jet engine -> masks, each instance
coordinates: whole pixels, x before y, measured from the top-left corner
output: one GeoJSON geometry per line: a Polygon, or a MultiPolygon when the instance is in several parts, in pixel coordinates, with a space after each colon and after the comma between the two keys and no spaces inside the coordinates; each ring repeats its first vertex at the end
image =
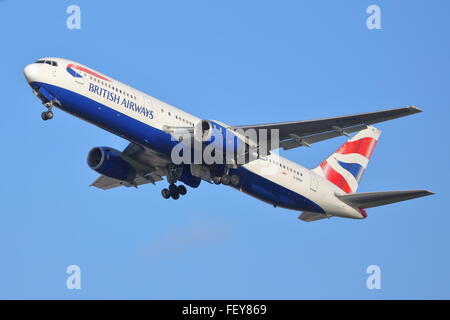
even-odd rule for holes
{"type": "Polygon", "coordinates": [[[200,120],[195,124],[194,129],[194,137],[197,142],[208,143],[212,142],[213,131],[213,127],[211,121],[205,120],[200,120]]]}
{"type": "Polygon", "coordinates": [[[136,176],[136,171],[131,164],[122,158],[121,152],[112,148],[108,147],[96,147],[91,149],[89,153],[87,158],[87,162],[90,168],[99,173],[106,176],[120,180],[129,182],[133,181],[136,176]]]}

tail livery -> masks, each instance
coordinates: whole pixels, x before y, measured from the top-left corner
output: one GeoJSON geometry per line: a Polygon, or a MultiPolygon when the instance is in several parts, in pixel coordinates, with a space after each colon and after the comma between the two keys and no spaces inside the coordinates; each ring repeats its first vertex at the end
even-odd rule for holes
{"type": "Polygon", "coordinates": [[[361,131],[346,142],[340,148],[317,167],[313,171],[326,179],[338,187],[347,194],[356,192],[363,173],[367,166],[382,131],[369,125],[367,128],[361,131]]]}
{"type": "Polygon", "coordinates": [[[342,209],[341,205],[334,206],[326,215],[309,212],[304,212],[298,219],[309,222],[333,216],[338,216],[357,219],[367,218],[367,213],[365,209],[430,195],[434,193],[427,190],[416,190],[394,191],[356,193],[359,183],[364,172],[372,155],[382,131],[369,125],[367,128],[361,131],[344,143],[339,149],[313,170],[314,173],[321,176],[339,188],[338,192],[334,192],[335,199],[341,203],[348,205],[347,209],[342,209]]]}

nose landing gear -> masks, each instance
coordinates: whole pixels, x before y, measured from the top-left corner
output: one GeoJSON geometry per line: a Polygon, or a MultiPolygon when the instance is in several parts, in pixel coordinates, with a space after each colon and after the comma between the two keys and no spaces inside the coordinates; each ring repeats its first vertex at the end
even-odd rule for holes
{"type": "Polygon", "coordinates": [[[53,118],[53,113],[50,109],[47,111],[45,111],[41,113],[41,117],[43,121],[49,120],[53,118]]]}
{"type": "Polygon", "coordinates": [[[43,121],[49,120],[53,118],[53,112],[51,111],[53,107],[61,107],[61,102],[57,99],[49,92],[48,92],[45,88],[42,87],[38,88],[33,88],[32,92],[35,95],[39,98],[42,103],[47,109],[48,110],[41,113],[41,117],[43,121]]]}
{"type": "Polygon", "coordinates": [[[180,195],[185,195],[187,192],[187,190],[185,186],[184,185],[180,185],[178,186],[173,183],[171,184],[170,184],[168,189],[166,188],[164,188],[161,192],[162,196],[166,199],[170,198],[170,197],[175,200],[179,199],[180,195]]]}
{"type": "Polygon", "coordinates": [[[45,120],[50,120],[52,119],[54,115],[52,111],[52,108],[55,106],[61,106],[60,102],[58,100],[54,99],[44,103],[43,104],[48,110],[41,113],[41,116],[42,120],[47,121],[45,120]]]}

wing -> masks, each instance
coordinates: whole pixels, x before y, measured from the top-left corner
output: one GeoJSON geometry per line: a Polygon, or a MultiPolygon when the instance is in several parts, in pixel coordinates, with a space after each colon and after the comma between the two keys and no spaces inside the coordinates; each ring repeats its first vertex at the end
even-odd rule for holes
{"type": "Polygon", "coordinates": [[[103,175],[99,177],[90,185],[101,189],[106,190],[121,186],[130,187],[136,187],[140,185],[151,183],[155,184],[155,182],[163,180],[162,176],[166,174],[162,169],[168,161],[145,148],[133,143],[130,143],[121,154],[136,167],[139,169],[139,172],[145,172],[145,176],[139,175],[134,179],[133,183],[130,183],[109,177],[103,175]]]}
{"type": "Polygon", "coordinates": [[[272,140],[270,129],[278,129],[279,135],[280,146],[286,150],[301,146],[310,146],[310,144],[343,135],[347,135],[351,133],[365,129],[367,125],[373,124],[421,112],[419,108],[412,106],[398,108],[368,113],[364,113],[346,116],[311,120],[253,125],[233,126],[232,130],[240,130],[255,129],[257,133],[261,129],[267,129],[267,140],[272,140]]]}

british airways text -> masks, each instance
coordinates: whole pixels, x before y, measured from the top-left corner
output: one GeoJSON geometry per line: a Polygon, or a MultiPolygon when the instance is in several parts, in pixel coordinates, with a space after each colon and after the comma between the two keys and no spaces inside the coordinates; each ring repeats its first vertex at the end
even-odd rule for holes
{"type": "Polygon", "coordinates": [[[118,94],[100,87],[90,82],[89,87],[89,91],[95,93],[100,96],[121,106],[143,115],[150,119],[154,119],[154,112],[145,107],[137,105],[137,104],[130,100],[125,98],[121,98],[118,94]]]}

